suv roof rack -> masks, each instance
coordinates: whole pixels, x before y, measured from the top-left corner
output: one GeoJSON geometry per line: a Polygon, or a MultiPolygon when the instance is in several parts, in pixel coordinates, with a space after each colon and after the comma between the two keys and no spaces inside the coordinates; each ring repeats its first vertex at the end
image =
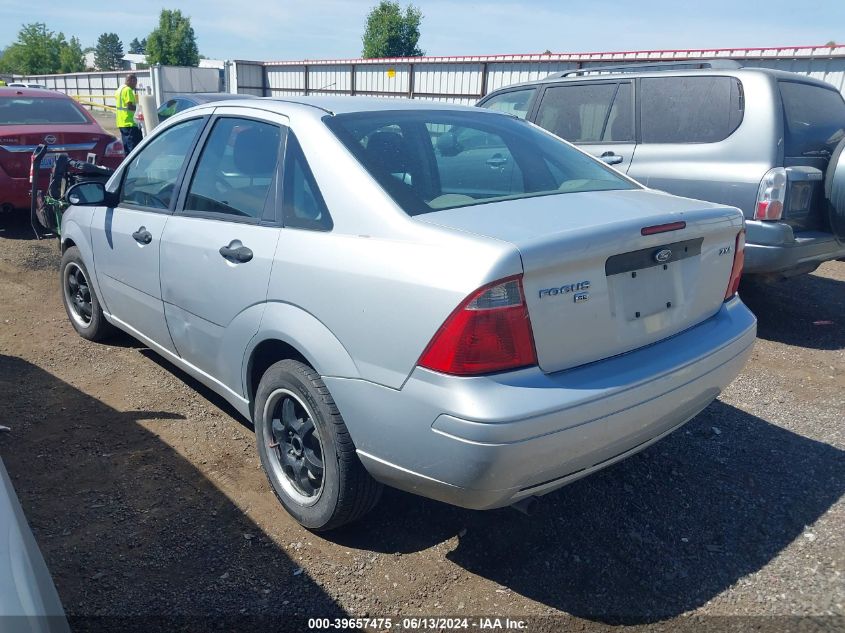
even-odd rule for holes
{"type": "Polygon", "coordinates": [[[588,67],[551,74],[545,79],[582,75],[599,72],[633,72],[645,70],[707,69],[735,69],[742,68],[741,64],[734,60],[726,59],[715,59],[713,60],[693,60],[624,64],[605,66],[588,67]]]}

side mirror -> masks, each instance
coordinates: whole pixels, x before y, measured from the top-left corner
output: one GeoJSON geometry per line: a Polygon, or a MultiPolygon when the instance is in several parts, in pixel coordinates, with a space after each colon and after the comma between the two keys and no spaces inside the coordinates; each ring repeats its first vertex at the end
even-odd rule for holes
{"type": "Polygon", "coordinates": [[[66,199],[71,205],[84,206],[92,206],[104,204],[107,198],[107,194],[104,183],[99,182],[95,182],[86,182],[78,183],[69,188],[66,194],[66,199]]]}

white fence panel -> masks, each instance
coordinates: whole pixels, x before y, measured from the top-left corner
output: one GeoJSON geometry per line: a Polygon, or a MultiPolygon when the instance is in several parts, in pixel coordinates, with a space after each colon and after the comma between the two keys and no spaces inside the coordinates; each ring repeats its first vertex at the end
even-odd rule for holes
{"type": "Polygon", "coordinates": [[[220,71],[214,68],[182,67],[163,66],[158,69],[158,76],[160,83],[158,90],[159,105],[178,94],[201,93],[214,93],[222,91],[220,71]]]}
{"type": "Polygon", "coordinates": [[[276,68],[269,67],[266,69],[267,83],[272,96],[280,95],[303,94],[305,90],[305,66],[284,66],[276,68]]]}
{"type": "Polygon", "coordinates": [[[734,59],[749,67],[770,67],[803,74],[827,81],[845,94],[845,46],[823,47],[719,49],[607,52],[537,55],[507,55],[435,58],[431,57],[385,59],[323,60],[295,62],[238,62],[251,65],[252,72],[260,72],[263,76],[244,79],[239,75],[237,84],[232,86],[238,91],[261,94],[266,83],[273,95],[323,93],[393,96],[431,97],[454,102],[474,102],[484,94],[508,85],[541,79],[549,74],[590,67],[634,63],[712,59],[734,59]]]}
{"type": "Polygon", "coordinates": [[[449,63],[439,64],[428,63],[414,65],[414,93],[425,95],[475,95],[480,94],[482,87],[484,66],[480,63],[461,64],[457,63],[449,63]]]}
{"type": "Polygon", "coordinates": [[[232,82],[231,85],[236,87],[235,93],[243,94],[251,94],[259,96],[264,96],[264,66],[259,62],[246,62],[238,61],[233,64],[236,75],[236,82],[232,82]]]}
{"type": "Polygon", "coordinates": [[[368,64],[355,67],[356,94],[378,95],[391,94],[395,96],[400,94],[409,95],[410,77],[409,64],[395,64],[386,63],[382,64],[368,64]]]}
{"type": "Polygon", "coordinates": [[[132,72],[138,77],[138,91],[147,93],[153,91],[150,70],[139,71],[110,71],[48,75],[33,75],[16,78],[16,81],[22,81],[39,83],[49,88],[72,96],[83,102],[90,109],[92,103],[115,106],[114,93],[119,86],[124,84],[126,76],[132,72]]]}
{"type": "Polygon", "coordinates": [[[308,68],[308,83],[309,93],[322,94],[330,92],[342,91],[347,94],[351,93],[352,87],[352,69],[351,65],[321,65],[308,68]]]}

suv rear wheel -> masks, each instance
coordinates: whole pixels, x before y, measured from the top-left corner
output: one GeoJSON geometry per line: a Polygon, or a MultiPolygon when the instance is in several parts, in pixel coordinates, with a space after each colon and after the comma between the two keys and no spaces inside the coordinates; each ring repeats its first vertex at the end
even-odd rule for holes
{"type": "Polygon", "coordinates": [[[369,475],[359,460],[345,424],[325,384],[312,368],[300,362],[289,359],[274,363],[264,374],[257,389],[254,413],[254,419],[257,447],[263,468],[277,497],[288,512],[303,526],[314,531],[327,531],[356,520],[373,508],[380,497],[382,486],[369,475]]]}

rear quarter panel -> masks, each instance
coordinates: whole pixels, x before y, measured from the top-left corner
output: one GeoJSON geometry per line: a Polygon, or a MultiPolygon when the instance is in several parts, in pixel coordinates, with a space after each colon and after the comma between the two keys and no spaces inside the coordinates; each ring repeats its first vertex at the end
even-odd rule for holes
{"type": "MultiPolygon", "coordinates": [[[[404,239],[283,229],[269,286],[268,299],[270,303],[289,304],[310,315],[335,337],[353,363],[344,362],[341,354],[330,355],[335,361],[318,369],[324,375],[361,378],[395,388],[401,387],[436,331],[458,304],[472,291],[490,281],[521,272],[521,261],[515,248],[500,242],[476,238],[420,225],[413,240],[411,231],[404,239]]],[[[282,334],[287,330],[280,313],[269,307],[261,331],[276,329],[282,334]]],[[[307,357],[318,352],[307,347],[299,350],[307,357]]],[[[291,332],[289,336],[296,338],[302,333],[291,332]]]]}

